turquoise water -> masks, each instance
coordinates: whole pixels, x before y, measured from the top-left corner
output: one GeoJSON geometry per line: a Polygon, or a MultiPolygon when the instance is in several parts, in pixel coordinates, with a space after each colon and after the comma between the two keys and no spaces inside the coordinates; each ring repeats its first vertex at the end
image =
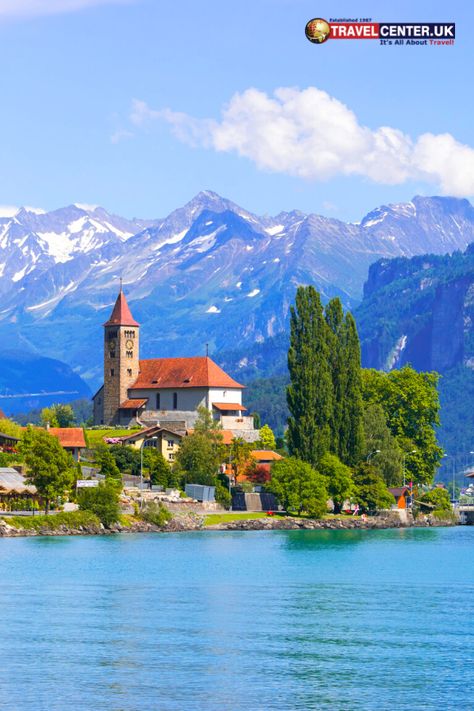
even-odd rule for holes
{"type": "Polygon", "coordinates": [[[370,531],[219,532],[79,538],[0,539],[0,662],[0,708],[15,711],[96,710],[139,711],[314,709],[474,709],[474,695],[470,690],[474,649],[474,527],[446,529],[370,531]]]}

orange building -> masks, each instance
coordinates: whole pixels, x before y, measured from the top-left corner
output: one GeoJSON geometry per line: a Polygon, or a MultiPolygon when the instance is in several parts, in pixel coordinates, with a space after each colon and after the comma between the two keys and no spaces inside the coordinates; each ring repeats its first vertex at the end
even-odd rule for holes
{"type": "Polygon", "coordinates": [[[409,487],[403,486],[402,487],[388,488],[389,492],[393,495],[396,501],[396,507],[399,509],[407,509],[407,501],[409,497],[410,493],[409,487]]]}

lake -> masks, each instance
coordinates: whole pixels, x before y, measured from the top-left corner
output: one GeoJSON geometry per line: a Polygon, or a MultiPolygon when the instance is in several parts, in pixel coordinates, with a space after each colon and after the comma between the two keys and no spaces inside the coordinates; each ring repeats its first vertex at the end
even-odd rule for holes
{"type": "Polygon", "coordinates": [[[0,659],[0,708],[12,711],[98,710],[111,711],[255,710],[326,709],[449,709],[474,708],[474,695],[469,688],[473,662],[474,578],[474,527],[369,531],[311,531],[205,532],[78,537],[0,539],[0,659]]]}

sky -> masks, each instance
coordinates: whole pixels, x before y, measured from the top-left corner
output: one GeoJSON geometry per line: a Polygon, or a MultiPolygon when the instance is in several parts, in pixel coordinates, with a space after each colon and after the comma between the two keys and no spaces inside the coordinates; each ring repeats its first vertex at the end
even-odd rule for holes
{"type": "Polygon", "coordinates": [[[0,210],[25,205],[51,210],[75,202],[97,204],[126,217],[159,218],[184,204],[200,191],[210,189],[261,215],[296,209],[354,221],[381,204],[409,200],[416,194],[474,198],[474,126],[470,76],[474,51],[470,36],[474,11],[466,0],[393,2],[383,10],[381,2],[317,2],[306,0],[200,0],[0,0],[0,36],[2,69],[0,76],[0,210]],[[455,46],[382,46],[376,41],[329,41],[320,46],[308,43],[303,30],[310,17],[351,17],[355,15],[378,21],[456,21],[455,46]]]}

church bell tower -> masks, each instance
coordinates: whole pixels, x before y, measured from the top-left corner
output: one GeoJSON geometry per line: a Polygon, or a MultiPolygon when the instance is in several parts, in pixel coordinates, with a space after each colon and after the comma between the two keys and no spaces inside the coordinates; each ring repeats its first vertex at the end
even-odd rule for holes
{"type": "Polygon", "coordinates": [[[120,406],[128,397],[128,390],[137,379],[139,372],[139,324],[134,320],[124,294],[121,287],[110,318],[104,325],[104,381],[103,404],[103,420],[105,424],[120,424],[120,406]]]}

